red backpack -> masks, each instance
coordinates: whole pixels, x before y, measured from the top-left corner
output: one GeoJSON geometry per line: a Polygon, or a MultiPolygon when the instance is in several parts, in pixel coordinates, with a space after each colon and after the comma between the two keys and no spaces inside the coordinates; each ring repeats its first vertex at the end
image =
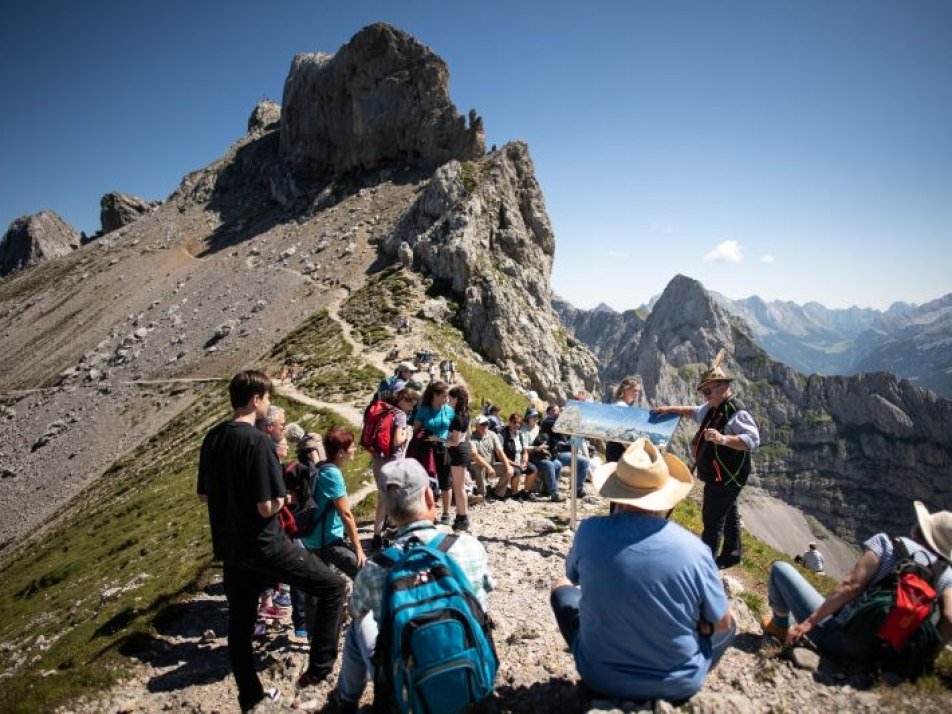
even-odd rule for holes
{"type": "Polygon", "coordinates": [[[374,457],[387,458],[393,455],[395,427],[395,418],[398,408],[378,398],[372,401],[365,410],[363,424],[360,439],[361,446],[374,457]]]}

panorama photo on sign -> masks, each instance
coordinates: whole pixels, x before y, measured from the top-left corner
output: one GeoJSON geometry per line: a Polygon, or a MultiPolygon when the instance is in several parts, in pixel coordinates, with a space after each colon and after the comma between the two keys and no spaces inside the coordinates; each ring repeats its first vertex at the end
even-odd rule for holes
{"type": "Polygon", "coordinates": [[[657,448],[664,449],[672,437],[679,421],[679,416],[670,414],[666,415],[654,414],[648,409],[569,400],[562,410],[556,423],[553,428],[556,432],[615,442],[630,443],[642,437],[647,437],[657,448]]]}

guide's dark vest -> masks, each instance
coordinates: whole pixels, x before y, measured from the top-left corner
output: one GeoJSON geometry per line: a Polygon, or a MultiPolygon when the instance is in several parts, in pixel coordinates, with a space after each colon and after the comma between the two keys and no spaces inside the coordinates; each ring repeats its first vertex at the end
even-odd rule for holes
{"type": "Polygon", "coordinates": [[[698,478],[706,483],[741,486],[745,485],[751,470],[750,453],[747,449],[742,451],[723,446],[719,446],[702,438],[704,431],[709,428],[714,429],[723,434],[728,421],[738,412],[747,409],[736,397],[730,397],[718,407],[709,410],[698,430],[692,443],[698,478]]]}

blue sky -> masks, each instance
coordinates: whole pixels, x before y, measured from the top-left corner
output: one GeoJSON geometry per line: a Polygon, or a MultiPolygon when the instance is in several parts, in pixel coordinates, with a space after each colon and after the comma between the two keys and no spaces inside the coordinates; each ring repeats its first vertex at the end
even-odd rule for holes
{"type": "Polygon", "coordinates": [[[40,0],[6,9],[0,32],[0,88],[4,97],[0,138],[0,224],[49,207],[79,229],[96,232],[101,194],[115,189],[154,199],[168,196],[184,174],[214,160],[243,133],[250,109],[264,96],[279,101],[292,56],[299,52],[334,51],[364,25],[381,19],[405,29],[437,52],[449,64],[452,95],[462,113],[474,108],[484,118],[488,145],[519,139],[528,143],[557,233],[553,288],[581,308],[605,302],[619,310],[637,306],[659,293],[676,273],[686,274],[727,295],[882,308],[897,300],[921,303],[952,291],[952,2],[935,1],[665,2],[353,2],[51,2],[40,0]]]}

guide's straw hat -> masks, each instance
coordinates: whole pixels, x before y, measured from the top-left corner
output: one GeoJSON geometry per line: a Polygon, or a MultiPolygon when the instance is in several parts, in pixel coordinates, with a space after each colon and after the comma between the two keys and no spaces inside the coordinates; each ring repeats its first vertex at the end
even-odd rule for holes
{"type": "Polygon", "coordinates": [[[640,438],[630,444],[618,462],[608,462],[599,466],[593,475],[593,482],[597,492],[610,501],[635,506],[644,510],[657,511],[669,510],[686,497],[693,485],[693,479],[689,470],[682,461],[672,454],[662,454],[647,438],[640,438]]]}
{"type": "Polygon", "coordinates": [[[701,373],[699,382],[697,387],[698,391],[710,382],[725,381],[733,381],[733,377],[720,365],[727,355],[726,349],[722,348],[717,355],[712,363],[710,368],[701,373]]]}
{"type": "Polygon", "coordinates": [[[929,513],[922,501],[914,501],[914,507],[916,511],[918,524],[926,544],[939,555],[948,560],[952,560],[952,514],[948,511],[941,511],[933,514],[929,513]]]}

